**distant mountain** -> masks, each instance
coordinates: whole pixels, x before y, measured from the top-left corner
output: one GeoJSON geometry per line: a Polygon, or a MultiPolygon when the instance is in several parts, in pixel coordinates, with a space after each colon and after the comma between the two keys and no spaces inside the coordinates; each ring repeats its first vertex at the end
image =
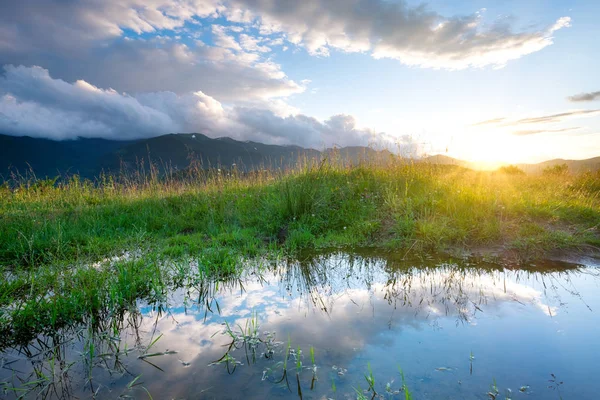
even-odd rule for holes
{"type": "Polygon", "coordinates": [[[306,155],[310,157],[318,156],[320,152],[315,150],[294,146],[267,145],[262,143],[237,141],[228,137],[213,139],[201,134],[170,134],[162,136],[140,140],[123,146],[103,159],[101,165],[105,170],[118,171],[124,166],[128,168],[136,168],[143,161],[147,164],[149,160],[160,166],[167,165],[172,169],[179,170],[187,168],[193,160],[205,167],[214,166],[222,166],[229,167],[236,163],[240,168],[251,169],[261,166],[274,167],[286,166],[296,161],[300,155],[306,155]]]}
{"type": "Polygon", "coordinates": [[[0,181],[2,176],[7,177],[11,172],[25,174],[34,173],[39,177],[52,177],[63,174],[73,174],[77,173],[87,177],[94,176],[99,172],[98,167],[102,159],[120,148],[129,144],[131,142],[100,139],[85,139],[58,141],[38,138],[9,136],[0,134],[0,181]]]}
{"type": "Polygon", "coordinates": [[[419,160],[419,162],[435,164],[448,165],[456,165],[462,167],[469,168],[473,168],[472,163],[458,159],[453,158],[445,155],[434,155],[428,156],[423,158],[419,160]]]}
{"type": "MultiPolygon", "coordinates": [[[[590,171],[596,171],[600,170],[600,157],[581,160],[574,160],[554,159],[535,164],[517,164],[515,165],[528,174],[539,174],[543,173],[544,169],[558,165],[567,164],[570,173],[578,173],[590,171]]],[[[504,165],[509,165],[495,162],[490,163],[480,162],[475,163],[462,160],[443,155],[435,155],[421,158],[418,162],[423,162],[435,164],[451,165],[455,165],[476,170],[495,170],[504,165]]]]}
{"type": "Polygon", "coordinates": [[[360,161],[371,160],[384,161],[389,160],[390,157],[394,157],[394,154],[387,150],[383,150],[377,151],[371,148],[362,146],[347,146],[349,147],[337,148],[334,149],[330,148],[322,152],[322,155],[326,156],[332,159],[338,158],[347,161],[355,163],[360,161]]]}
{"type": "MultiPolygon", "coordinates": [[[[78,174],[86,178],[93,178],[99,175],[102,171],[116,173],[124,169],[136,169],[143,165],[147,167],[150,161],[161,169],[168,167],[173,171],[185,170],[194,161],[206,168],[220,166],[228,168],[235,164],[241,169],[246,170],[258,168],[283,168],[296,165],[299,159],[321,159],[325,157],[356,163],[362,160],[387,160],[394,155],[387,150],[377,151],[369,147],[353,146],[321,151],[294,146],[271,145],[248,141],[240,141],[225,137],[214,139],[197,133],[195,134],[169,134],[152,138],[129,141],[120,141],[100,139],[83,139],[59,141],[27,137],[0,135],[0,181],[7,178],[14,172],[25,174],[31,171],[39,178],[78,174]]],[[[541,173],[543,169],[553,165],[568,164],[570,172],[578,172],[590,170],[600,170],[600,157],[586,160],[552,160],[537,164],[520,164],[519,167],[528,173],[541,173]]],[[[443,155],[434,155],[414,161],[436,164],[453,165],[475,169],[482,169],[481,163],[475,164],[443,155]]]]}
{"type": "Polygon", "coordinates": [[[555,159],[535,164],[518,164],[517,166],[527,173],[531,174],[542,173],[545,168],[552,167],[558,165],[566,164],[568,166],[571,173],[577,173],[589,171],[595,171],[600,170],[600,157],[596,157],[591,159],[579,160],[573,160],[555,159]]]}
{"type": "Polygon", "coordinates": [[[26,172],[32,170],[38,178],[53,177],[64,174],[78,174],[83,177],[90,178],[97,176],[102,172],[118,172],[124,169],[135,169],[143,165],[147,168],[150,161],[161,169],[166,167],[174,171],[187,169],[194,160],[205,168],[220,166],[228,168],[235,164],[240,168],[248,170],[260,167],[277,168],[295,165],[300,158],[338,157],[354,162],[383,155],[387,157],[392,155],[387,151],[379,152],[367,147],[347,147],[339,149],[327,149],[323,152],[296,146],[271,145],[248,141],[240,141],[225,137],[214,139],[197,133],[195,134],[169,134],[152,138],[132,141],[119,141],[99,139],[83,139],[60,141],[27,137],[19,137],[0,135],[0,174],[6,178],[12,171],[26,172]]]}

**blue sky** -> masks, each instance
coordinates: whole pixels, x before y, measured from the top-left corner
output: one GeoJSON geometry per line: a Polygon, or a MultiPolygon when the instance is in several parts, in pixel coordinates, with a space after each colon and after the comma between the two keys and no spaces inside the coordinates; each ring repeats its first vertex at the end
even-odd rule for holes
{"type": "Polygon", "coordinates": [[[84,2],[28,0],[0,4],[0,133],[46,137],[62,140],[79,137],[142,138],[173,132],[193,132],[280,144],[294,144],[317,148],[361,144],[391,147],[410,156],[439,153],[481,162],[532,162],[555,158],[581,159],[600,155],[600,83],[597,67],[600,56],[600,3],[595,1],[466,1],[394,2],[382,0],[315,0],[274,2],[265,0],[91,0],[84,2]]]}

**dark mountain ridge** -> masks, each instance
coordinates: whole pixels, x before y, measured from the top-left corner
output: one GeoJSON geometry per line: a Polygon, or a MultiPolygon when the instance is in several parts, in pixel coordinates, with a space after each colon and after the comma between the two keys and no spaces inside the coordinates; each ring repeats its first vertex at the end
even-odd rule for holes
{"type": "Polygon", "coordinates": [[[99,171],[98,167],[105,157],[132,142],[126,141],[117,141],[102,139],[85,139],[58,141],[40,138],[8,136],[0,134],[0,175],[7,177],[12,173],[29,174],[33,172],[37,177],[52,177],[63,174],[79,174],[86,177],[95,176],[99,171]]]}
{"type": "Polygon", "coordinates": [[[322,151],[291,145],[271,145],[249,141],[240,141],[226,137],[213,139],[198,133],[192,134],[169,134],[146,139],[123,141],[81,138],[73,140],[57,141],[46,139],[0,135],[0,173],[5,179],[15,172],[23,175],[32,173],[39,178],[78,174],[86,178],[94,178],[103,172],[110,173],[117,173],[123,170],[133,170],[143,166],[147,168],[150,161],[161,170],[177,171],[187,169],[193,162],[205,168],[221,166],[228,168],[235,164],[239,169],[249,170],[259,168],[283,168],[296,165],[301,158],[316,159],[326,156],[337,156],[351,161],[355,161],[380,154],[391,155],[388,151],[379,152],[368,147],[355,146],[338,149],[326,149],[322,151]]]}
{"type": "MultiPolygon", "coordinates": [[[[6,179],[16,173],[29,176],[33,173],[38,178],[52,177],[77,174],[85,178],[93,178],[99,176],[102,172],[115,173],[125,170],[135,170],[143,166],[147,168],[150,161],[161,170],[178,171],[184,170],[194,163],[204,168],[221,166],[228,169],[235,164],[238,169],[249,170],[260,168],[284,168],[294,166],[302,159],[336,158],[355,163],[361,160],[370,159],[386,160],[394,155],[386,150],[379,151],[363,146],[352,146],[335,149],[314,150],[292,145],[271,145],[250,141],[240,141],[226,137],[218,138],[210,138],[202,134],[193,134],[169,134],[146,139],[126,141],[81,138],[73,140],[58,141],[39,138],[0,135],[0,180],[6,179]]],[[[536,164],[518,164],[517,166],[528,173],[541,173],[545,168],[566,163],[572,173],[600,170],[600,157],[584,160],[551,160],[536,164]]],[[[475,169],[481,168],[476,164],[443,155],[434,155],[414,161],[457,166],[475,169]]]]}
{"type": "Polygon", "coordinates": [[[568,167],[570,172],[575,173],[600,170],[600,156],[588,159],[580,160],[576,160],[554,159],[535,164],[518,164],[517,166],[527,173],[542,173],[546,168],[566,164],[568,167]]]}

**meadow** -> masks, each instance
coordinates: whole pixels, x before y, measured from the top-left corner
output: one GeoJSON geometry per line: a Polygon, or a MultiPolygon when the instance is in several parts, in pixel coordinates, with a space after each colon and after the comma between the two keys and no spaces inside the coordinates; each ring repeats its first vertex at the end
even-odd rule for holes
{"type": "Polygon", "coordinates": [[[159,298],[190,272],[179,267],[178,260],[198,260],[194,280],[210,275],[228,276],[240,272],[241,260],[286,256],[309,250],[367,248],[421,257],[432,253],[475,254],[492,257],[509,257],[519,263],[559,252],[597,253],[600,246],[600,173],[573,175],[559,168],[540,175],[526,175],[514,167],[493,171],[474,171],[454,166],[417,163],[394,158],[351,165],[340,161],[304,161],[288,171],[258,170],[250,173],[232,169],[211,169],[191,168],[185,172],[162,174],[156,166],[117,176],[104,176],[93,182],[74,177],[58,180],[19,179],[7,182],[0,190],[0,268],[3,276],[0,289],[0,347],[29,340],[41,332],[48,332],[73,322],[94,321],[107,314],[121,314],[134,307],[139,298],[159,298]],[[102,259],[116,261],[104,269],[102,259]]]}
{"type": "Polygon", "coordinates": [[[0,190],[0,266],[15,269],[58,263],[88,260],[151,246],[154,252],[174,256],[196,253],[209,247],[227,248],[247,257],[276,248],[291,252],[308,248],[359,246],[418,252],[479,249],[496,246],[515,251],[527,258],[559,249],[590,249],[600,244],[597,228],[600,223],[600,173],[590,173],[573,176],[558,168],[539,175],[524,175],[515,167],[506,167],[498,171],[474,171],[454,166],[412,163],[401,160],[387,163],[364,163],[356,166],[335,162],[313,162],[306,160],[296,168],[286,171],[263,170],[250,173],[215,168],[210,170],[194,169],[165,178],[154,168],[122,176],[105,176],[94,182],[73,177],[59,182],[55,180],[27,180],[6,183],[0,190]]]}

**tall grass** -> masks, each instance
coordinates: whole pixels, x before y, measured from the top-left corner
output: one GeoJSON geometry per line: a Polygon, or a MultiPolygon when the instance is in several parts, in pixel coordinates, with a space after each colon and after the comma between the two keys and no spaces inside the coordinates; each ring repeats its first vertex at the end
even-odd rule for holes
{"type": "Polygon", "coordinates": [[[405,162],[398,158],[384,162],[366,162],[358,165],[304,160],[294,169],[283,171],[262,170],[243,173],[237,170],[192,168],[184,173],[160,174],[151,168],[120,176],[104,176],[93,182],[74,177],[59,181],[13,181],[0,188],[0,265],[13,269],[99,258],[121,251],[144,247],[172,256],[197,253],[210,248],[231,249],[227,251],[215,250],[226,261],[228,252],[251,256],[280,247],[291,251],[313,247],[346,246],[384,247],[421,252],[498,245],[524,253],[564,248],[587,248],[598,245],[600,174],[590,174],[578,176],[549,174],[538,176],[472,171],[455,167],[405,162]]]}

